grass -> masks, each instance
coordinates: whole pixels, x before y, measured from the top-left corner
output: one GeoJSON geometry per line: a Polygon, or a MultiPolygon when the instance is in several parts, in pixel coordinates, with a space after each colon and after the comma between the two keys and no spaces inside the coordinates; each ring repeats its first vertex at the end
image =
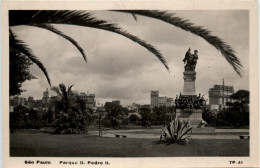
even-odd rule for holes
{"type": "Polygon", "coordinates": [[[10,155],[14,157],[55,157],[162,157],[185,156],[249,156],[249,139],[219,140],[206,140],[208,139],[195,140],[190,144],[186,146],[175,144],[167,145],[162,143],[158,140],[150,139],[111,138],[105,137],[100,137],[82,134],[74,135],[59,135],[40,133],[16,132],[18,133],[10,134],[10,155]]]}

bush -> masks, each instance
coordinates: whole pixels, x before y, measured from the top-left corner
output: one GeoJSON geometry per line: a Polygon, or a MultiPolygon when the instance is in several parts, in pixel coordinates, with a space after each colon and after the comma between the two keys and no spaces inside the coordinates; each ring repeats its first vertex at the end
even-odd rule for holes
{"type": "Polygon", "coordinates": [[[70,110],[66,113],[60,112],[61,113],[57,114],[55,124],[54,123],[55,132],[53,133],[62,134],[76,134],[81,133],[86,131],[86,125],[85,118],[84,118],[81,116],[76,116],[75,113],[70,110]]]}

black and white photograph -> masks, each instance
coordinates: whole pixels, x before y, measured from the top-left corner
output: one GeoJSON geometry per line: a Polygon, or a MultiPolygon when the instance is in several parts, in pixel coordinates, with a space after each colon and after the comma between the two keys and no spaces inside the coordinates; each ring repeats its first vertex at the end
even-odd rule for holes
{"type": "Polygon", "coordinates": [[[2,90],[7,96],[2,99],[7,109],[3,111],[2,119],[5,123],[4,128],[7,140],[2,143],[8,144],[6,156],[11,160],[20,159],[21,166],[76,166],[80,167],[115,166],[110,159],[138,159],[135,167],[146,167],[142,159],[151,159],[153,163],[161,159],[165,165],[169,166],[165,160],[186,158],[186,162],[190,159],[197,158],[201,161],[195,165],[207,165],[205,158],[231,158],[220,164],[228,166],[244,167],[245,166],[258,167],[258,112],[258,62],[257,55],[250,45],[259,45],[250,43],[252,39],[252,11],[247,7],[239,9],[235,8],[214,9],[170,8],[132,8],[123,3],[115,2],[112,8],[99,9],[79,8],[46,8],[37,3],[35,8],[9,8],[5,10],[6,14],[6,50],[7,55],[1,55],[8,61],[2,73],[6,72],[6,90],[2,90]],[[253,56],[257,62],[251,64],[253,56]]]}

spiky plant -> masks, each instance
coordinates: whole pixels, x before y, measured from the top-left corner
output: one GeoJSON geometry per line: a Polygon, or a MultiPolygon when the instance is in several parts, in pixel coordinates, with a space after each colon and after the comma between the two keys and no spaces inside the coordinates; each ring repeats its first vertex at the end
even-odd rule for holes
{"type": "MultiPolygon", "coordinates": [[[[31,26],[45,29],[54,33],[64,38],[73,44],[81,53],[85,61],[87,61],[86,55],[85,55],[84,51],[76,41],[54,27],[53,24],[63,24],[80,26],[93,28],[100,29],[108,31],[119,34],[137,43],[145,48],[150,52],[156,56],[163,64],[168,71],[169,69],[165,59],[162,55],[159,50],[158,50],[152,45],[146,42],[138,37],[131,34],[117,25],[117,24],[110,23],[104,20],[93,17],[90,13],[83,11],[77,11],[71,10],[73,11],[63,10],[32,10],[28,11],[20,10],[9,10],[9,27],[17,26],[22,25],[31,26]]],[[[15,38],[16,40],[10,41],[10,43],[15,43],[9,46],[21,52],[29,57],[32,61],[34,63],[43,71],[48,81],[49,85],[51,85],[46,69],[42,65],[42,64],[36,57],[32,57],[33,55],[31,51],[25,44],[22,40],[15,38]],[[16,45],[17,41],[20,45],[16,45]]],[[[13,34],[10,29],[10,34],[13,34]]]]}
{"type": "Polygon", "coordinates": [[[135,20],[137,20],[137,19],[136,15],[140,15],[145,16],[151,18],[157,19],[170,24],[181,29],[189,32],[202,38],[221,52],[221,53],[227,61],[233,68],[237,74],[241,77],[242,77],[242,66],[239,60],[235,54],[235,52],[231,46],[218,37],[212,34],[210,30],[207,29],[200,26],[198,26],[186,19],[176,16],[176,14],[167,12],[168,11],[147,10],[114,10],[117,11],[132,14],[135,20]]]}
{"type": "Polygon", "coordinates": [[[185,122],[181,120],[176,117],[175,119],[168,123],[162,128],[163,134],[162,134],[160,139],[164,142],[168,144],[177,143],[177,144],[186,145],[191,142],[191,137],[186,135],[188,133],[192,130],[192,127],[188,127],[188,122],[190,121],[185,122]]]}

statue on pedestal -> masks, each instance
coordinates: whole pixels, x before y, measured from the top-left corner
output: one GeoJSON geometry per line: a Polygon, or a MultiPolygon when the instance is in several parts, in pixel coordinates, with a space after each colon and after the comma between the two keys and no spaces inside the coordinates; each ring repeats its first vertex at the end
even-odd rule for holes
{"type": "Polygon", "coordinates": [[[190,51],[191,49],[189,48],[185,55],[185,59],[184,57],[183,61],[185,65],[186,63],[185,67],[185,71],[195,71],[196,66],[198,58],[198,51],[196,50],[194,50],[194,54],[191,54],[190,51]]]}

